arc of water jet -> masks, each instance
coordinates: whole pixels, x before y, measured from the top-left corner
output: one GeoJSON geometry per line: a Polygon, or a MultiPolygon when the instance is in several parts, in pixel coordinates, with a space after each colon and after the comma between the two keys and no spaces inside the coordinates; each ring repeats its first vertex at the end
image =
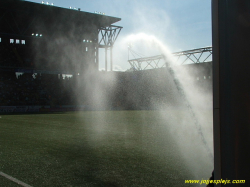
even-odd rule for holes
{"type": "Polygon", "coordinates": [[[163,57],[165,61],[167,68],[169,72],[172,77],[178,91],[182,97],[187,107],[189,112],[190,112],[191,116],[193,119],[195,125],[201,138],[203,145],[204,143],[205,148],[207,151],[212,162],[214,161],[213,155],[209,147],[207,142],[201,129],[201,126],[198,119],[197,118],[193,109],[186,96],[182,85],[176,76],[173,69],[170,66],[168,60],[167,62],[167,58],[163,53],[163,57]]]}

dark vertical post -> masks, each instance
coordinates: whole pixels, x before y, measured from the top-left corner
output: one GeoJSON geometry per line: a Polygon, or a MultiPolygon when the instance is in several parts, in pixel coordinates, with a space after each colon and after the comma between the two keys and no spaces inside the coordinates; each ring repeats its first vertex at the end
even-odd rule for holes
{"type": "Polygon", "coordinates": [[[217,179],[221,179],[221,150],[220,145],[221,147],[220,136],[220,114],[219,89],[219,39],[218,41],[219,35],[218,8],[218,1],[216,0],[217,1],[212,1],[212,33],[213,53],[213,117],[214,145],[214,164],[215,178],[217,179]]]}
{"type": "Polygon", "coordinates": [[[214,96],[213,100],[214,108],[214,131],[215,173],[215,179],[229,179],[231,183],[226,186],[249,186],[250,181],[248,181],[249,176],[250,160],[250,82],[250,10],[250,0],[212,0],[213,51],[213,92],[214,96]],[[233,184],[233,180],[245,180],[245,184],[233,184]]]}

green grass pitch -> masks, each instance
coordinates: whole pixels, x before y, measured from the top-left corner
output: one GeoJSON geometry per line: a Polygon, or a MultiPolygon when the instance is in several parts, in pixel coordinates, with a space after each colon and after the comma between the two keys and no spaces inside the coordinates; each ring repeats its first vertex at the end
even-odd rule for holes
{"type": "MultiPolygon", "coordinates": [[[[186,166],[173,140],[173,136],[168,130],[164,121],[159,120],[159,111],[88,111],[86,112],[74,112],[47,114],[2,115],[0,119],[0,171],[18,179],[34,187],[76,187],[80,186],[97,187],[134,187],[138,186],[145,187],[173,187],[190,186],[183,181],[193,178],[186,166]]],[[[6,187],[19,186],[0,175],[0,186],[6,187]]]]}

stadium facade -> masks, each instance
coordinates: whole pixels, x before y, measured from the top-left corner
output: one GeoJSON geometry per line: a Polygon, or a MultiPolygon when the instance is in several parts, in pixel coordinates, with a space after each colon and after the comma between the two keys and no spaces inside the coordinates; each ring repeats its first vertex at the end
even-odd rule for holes
{"type": "MultiPolygon", "coordinates": [[[[169,73],[168,67],[159,68],[148,70],[125,72],[112,72],[112,47],[123,27],[112,25],[122,19],[101,14],[84,12],[79,9],[69,9],[57,7],[51,5],[41,4],[18,0],[10,0],[8,1],[0,0],[0,55],[0,87],[2,88],[0,94],[0,112],[27,112],[50,111],[83,110],[144,109],[157,109],[160,104],[178,106],[183,102],[175,95],[178,91],[175,87],[173,78],[169,73]],[[105,48],[105,72],[98,72],[99,56],[99,48],[105,48]],[[108,63],[107,58],[109,50],[110,54],[110,63],[111,71],[107,72],[108,63]],[[62,74],[73,74],[71,78],[62,78],[62,74]],[[16,78],[16,72],[22,72],[23,74],[16,78]]],[[[177,69],[184,69],[188,71],[191,78],[194,83],[207,92],[212,93],[212,62],[182,65],[177,69]]],[[[191,55],[188,53],[178,53],[178,55],[191,55]]]]}
{"type": "Polygon", "coordinates": [[[98,54],[99,48],[112,48],[113,44],[119,33],[122,27],[111,25],[121,20],[120,18],[108,16],[101,14],[84,12],[79,9],[70,9],[58,7],[52,5],[42,4],[19,0],[0,0],[0,19],[1,69],[6,68],[14,68],[31,69],[35,72],[40,70],[47,71],[55,71],[65,73],[80,73],[90,67],[98,70],[98,62],[99,64],[98,54]]]}

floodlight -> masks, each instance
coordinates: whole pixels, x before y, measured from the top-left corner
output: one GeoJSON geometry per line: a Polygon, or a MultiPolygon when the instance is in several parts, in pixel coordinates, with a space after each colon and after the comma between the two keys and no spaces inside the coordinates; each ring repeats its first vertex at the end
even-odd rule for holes
{"type": "Polygon", "coordinates": [[[68,7],[71,9],[72,9],[72,7],[68,7]]]}
{"type": "Polygon", "coordinates": [[[85,42],[85,39],[82,41],[85,42]]]}
{"type": "Polygon", "coordinates": [[[54,4],[55,3],[51,3],[52,7],[54,4]]]}
{"type": "Polygon", "coordinates": [[[44,1],[40,2],[43,4],[44,4],[44,1]]]}
{"type": "Polygon", "coordinates": [[[40,38],[41,37],[44,35],[40,34],[40,38]]]}
{"type": "Polygon", "coordinates": [[[92,43],[92,40],[90,40],[90,43],[92,43]]]}
{"type": "Polygon", "coordinates": [[[89,42],[89,40],[86,41],[89,42]]]}
{"type": "Polygon", "coordinates": [[[105,13],[102,14],[105,15],[105,13]]]}
{"type": "Polygon", "coordinates": [[[32,33],[32,36],[34,36],[34,33],[32,33]]]}
{"type": "Polygon", "coordinates": [[[36,34],[36,36],[39,36],[39,34],[36,34]]]}
{"type": "Polygon", "coordinates": [[[46,2],[47,5],[49,5],[49,2],[46,2]]]}

